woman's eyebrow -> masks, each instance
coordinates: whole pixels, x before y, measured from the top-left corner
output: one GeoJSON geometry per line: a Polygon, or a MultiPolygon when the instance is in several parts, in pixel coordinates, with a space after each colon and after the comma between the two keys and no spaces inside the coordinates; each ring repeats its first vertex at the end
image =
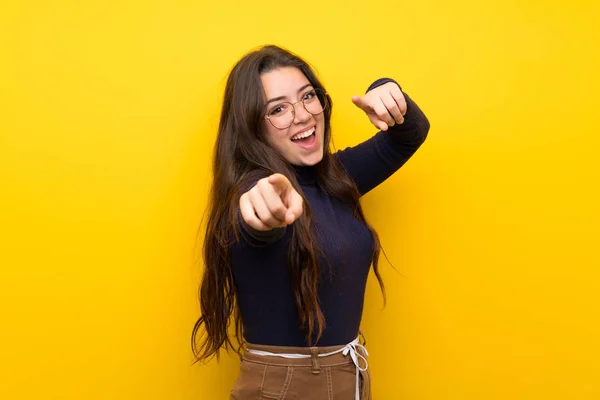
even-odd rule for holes
{"type": "MultiPolygon", "coordinates": [[[[285,100],[286,98],[286,96],[278,96],[280,97],[273,98],[269,100],[265,103],[265,105],[276,101],[285,100]]],[[[310,83],[308,83],[297,90],[297,94],[308,87],[309,87],[313,85],[310,83]]]]}

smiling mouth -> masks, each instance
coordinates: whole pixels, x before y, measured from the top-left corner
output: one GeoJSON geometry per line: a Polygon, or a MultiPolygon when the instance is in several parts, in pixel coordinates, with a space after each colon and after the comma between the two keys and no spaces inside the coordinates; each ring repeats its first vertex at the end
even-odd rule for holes
{"type": "Polygon", "coordinates": [[[316,130],[316,126],[304,132],[295,135],[290,139],[294,142],[299,143],[307,142],[314,138],[316,130]]]}
{"type": "Polygon", "coordinates": [[[295,135],[291,139],[292,142],[304,150],[311,151],[317,148],[316,126],[306,131],[295,135]]]}

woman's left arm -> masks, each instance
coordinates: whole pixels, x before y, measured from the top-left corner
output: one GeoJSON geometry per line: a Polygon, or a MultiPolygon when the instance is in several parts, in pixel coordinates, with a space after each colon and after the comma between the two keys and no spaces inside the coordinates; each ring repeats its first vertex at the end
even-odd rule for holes
{"type": "Polygon", "coordinates": [[[430,126],[428,119],[413,100],[401,90],[400,86],[393,80],[388,78],[384,78],[376,81],[371,85],[363,97],[356,96],[352,98],[354,104],[365,112],[373,125],[380,130],[377,134],[364,142],[337,152],[334,154],[356,184],[362,196],[384,181],[402,166],[416,151],[424,141],[427,136],[430,126]]]}

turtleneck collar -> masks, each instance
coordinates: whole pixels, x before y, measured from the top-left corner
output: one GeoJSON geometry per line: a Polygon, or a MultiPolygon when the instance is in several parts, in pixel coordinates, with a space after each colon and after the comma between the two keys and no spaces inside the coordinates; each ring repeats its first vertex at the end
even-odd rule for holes
{"type": "Polygon", "coordinates": [[[316,166],[302,166],[292,165],[296,173],[297,179],[300,185],[311,185],[316,184],[317,180],[317,175],[316,166]]]}

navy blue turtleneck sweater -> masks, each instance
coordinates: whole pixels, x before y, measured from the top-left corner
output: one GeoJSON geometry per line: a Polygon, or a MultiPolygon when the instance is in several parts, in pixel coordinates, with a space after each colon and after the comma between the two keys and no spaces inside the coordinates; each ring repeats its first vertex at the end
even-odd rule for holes
{"type": "MultiPolygon", "coordinates": [[[[355,218],[351,206],[329,195],[317,185],[314,167],[295,167],[299,184],[312,211],[314,227],[321,247],[333,272],[332,278],[324,272],[319,285],[319,301],[327,325],[317,346],[343,345],[350,342],[357,336],[361,319],[367,278],[371,263],[373,237],[365,224],[355,218]]],[[[300,327],[298,314],[287,261],[287,255],[292,229],[284,228],[267,232],[258,232],[242,223],[242,239],[231,248],[230,256],[242,319],[245,341],[256,344],[287,346],[308,346],[305,330],[300,327]]],[[[429,129],[429,122],[417,105],[404,93],[408,106],[404,123],[379,132],[371,138],[355,146],[336,152],[335,157],[354,181],[362,196],[390,176],[406,162],[425,140],[429,129]]],[[[385,78],[373,83],[367,91],[393,80],[385,78]]],[[[321,271],[327,271],[325,259],[320,258],[321,271]]]]}

